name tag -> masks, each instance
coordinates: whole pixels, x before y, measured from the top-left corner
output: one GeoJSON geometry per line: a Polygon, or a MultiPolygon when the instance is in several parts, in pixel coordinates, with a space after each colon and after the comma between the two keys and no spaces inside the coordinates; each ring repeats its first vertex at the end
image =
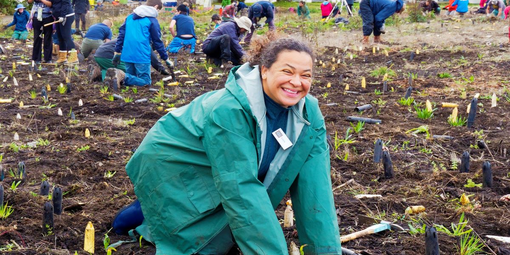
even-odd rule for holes
{"type": "Polygon", "coordinates": [[[279,129],[278,129],[271,134],[275,137],[275,138],[282,148],[284,151],[293,145],[292,143],[280,127],[279,129]]]}

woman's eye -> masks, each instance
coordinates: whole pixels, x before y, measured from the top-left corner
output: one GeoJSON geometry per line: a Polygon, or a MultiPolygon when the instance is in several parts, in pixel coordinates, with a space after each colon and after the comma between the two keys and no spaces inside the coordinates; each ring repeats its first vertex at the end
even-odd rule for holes
{"type": "Polygon", "coordinates": [[[287,69],[283,70],[284,73],[290,74],[293,73],[289,70],[285,70],[287,69]]]}

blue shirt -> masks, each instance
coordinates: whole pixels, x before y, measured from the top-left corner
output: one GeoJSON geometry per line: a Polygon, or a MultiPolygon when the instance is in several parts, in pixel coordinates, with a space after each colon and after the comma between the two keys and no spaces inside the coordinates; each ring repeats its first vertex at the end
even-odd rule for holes
{"type": "Polygon", "coordinates": [[[264,152],[258,173],[258,179],[263,182],[271,163],[273,160],[280,147],[280,145],[272,134],[272,133],[280,128],[282,129],[284,133],[286,132],[287,122],[288,118],[289,108],[285,108],[281,106],[275,102],[264,92],[264,97],[266,109],[267,132],[265,145],[264,152]]]}
{"type": "Polygon", "coordinates": [[[26,25],[27,25],[29,18],[29,14],[25,9],[21,14],[17,9],[13,17],[13,21],[9,24],[6,26],[9,27],[15,25],[15,31],[27,31],[26,25]]]}
{"type": "MultiPolygon", "coordinates": [[[[191,35],[196,36],[194,30],[194,20],[190,17],[184,14],[179,14],[172,17],[174,18],[172,19],[176,21],[176,27],[177,33],[176,37],[180,37],[182,35],[191,35]]],[[[188,39],[190,38],[186,38],[184,39],[188,39]]]]}
{"type": "Polygon", "coordinates": [[[112,33],[110,28],[106,25],[102,23],[98,23],[91,26],[87,32],[84,37],[88,39],[95,40],[100,40],[111,39],[112,37],[112,33]]]}

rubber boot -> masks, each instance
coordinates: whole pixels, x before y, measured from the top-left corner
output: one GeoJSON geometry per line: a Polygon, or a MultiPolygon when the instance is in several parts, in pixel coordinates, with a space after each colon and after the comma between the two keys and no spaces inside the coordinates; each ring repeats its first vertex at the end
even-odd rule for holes
{"type": "Polygon", "coordinates": [[[364,44],[369,44],[369,36],[363,36],[363,38],[361,42],[364,44]]]}
{"type": "Polygon", "coordinates": [[[69,51],[67,57],[67,63],[70,64],[75,64],[79,63],[78,56],[77,57],[77,52],[74,48],[73,50],[69,51]]]}
{"type": "Polygon", "coordinates": [[[383,43],[382,38],[381,40],[381,36],[374,36],[374,43],[383,43]]]}
{"type": "Polygon", "coordinates": [[[67,60],[67,51],[59,51],[58,58],[56,62],[57,64],[61,64],[66,62],[67,60]]]}
{"type": "Polygon", "coordinates": [[[57,44],[53,44],[52,55],[58,55],[59,49],[59,45],[57,44]]]}
{"type": "Polygon", "coordinates": [[[89,71],[89,83],[91,83],[97,81],[101,81],[102,79],[102,74],[101,69],[99,66],[95,65],[90,65],[89,68],[88,73],[89,71]]]}
{"type": "Polygon", "coordinates": [[[122,70],[114,68],[108,68],[107,71],[105,79],[105,81],[110,87],[112,89],[115,91],[118,91],[120,87],[122,82],[123,82],[125,77],[125,73],[122,70]]]}

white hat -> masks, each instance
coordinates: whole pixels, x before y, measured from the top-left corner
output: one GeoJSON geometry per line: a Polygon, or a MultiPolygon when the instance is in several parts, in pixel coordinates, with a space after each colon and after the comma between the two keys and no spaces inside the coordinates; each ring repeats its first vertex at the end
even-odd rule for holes
{"type": "Polygon", "coordinates": [[[251,33],[251,31],[252,22],[248,17],[244,16],[240,18],[234,18],[234,22],[241,28],[247,29],[246,30],[250,33],[251,33]]]}

